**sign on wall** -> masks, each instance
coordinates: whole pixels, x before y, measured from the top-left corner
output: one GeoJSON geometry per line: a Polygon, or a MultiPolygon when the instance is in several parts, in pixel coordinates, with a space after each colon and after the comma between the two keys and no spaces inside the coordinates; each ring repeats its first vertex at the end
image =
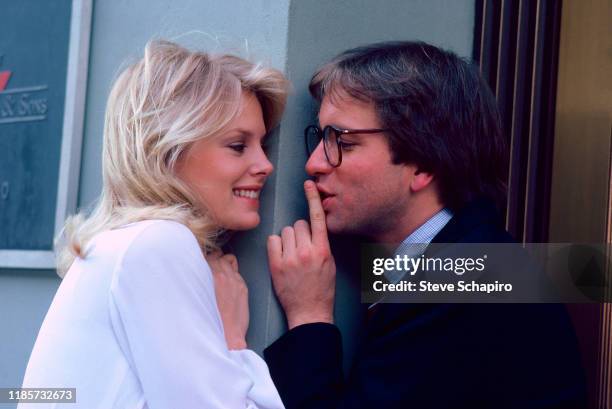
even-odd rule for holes
{"type": "Polygon", "coordinates": [[[54,267],[53,240],[61,228],[67,214],[75,210],[81,146],[91,15],[91,0],[56,0],[52,1],[22,0],[2,3],[0,18],[0,267],[25,268],[50,268],[54,267]]]}

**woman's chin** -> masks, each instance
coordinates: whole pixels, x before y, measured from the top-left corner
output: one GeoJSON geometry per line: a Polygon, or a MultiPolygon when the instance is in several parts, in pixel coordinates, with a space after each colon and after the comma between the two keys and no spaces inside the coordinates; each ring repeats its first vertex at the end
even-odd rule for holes
{"type": "Polygon", "coordinates": [[[253,229],[257,227],[260,223],[260,218],[258,214],[253,214],[255,215],[250,215],[238,218],[235,218],[222,227],[227,230],[238,231],[244,231],[253,229]]]}

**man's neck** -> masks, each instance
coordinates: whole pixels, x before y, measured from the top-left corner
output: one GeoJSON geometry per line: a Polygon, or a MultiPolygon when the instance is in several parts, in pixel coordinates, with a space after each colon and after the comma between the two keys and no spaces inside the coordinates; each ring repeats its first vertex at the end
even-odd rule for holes
{"type": "Polygon", "coordinates": [[[400,243],[408,236],[425,223],[444,208],[444,207],[441,203],[437,202],[426,206],[416,206],[412,209],[408,210],[394,225],[394,228],[379,234],[373,239],[380,243],[400,243]]]}

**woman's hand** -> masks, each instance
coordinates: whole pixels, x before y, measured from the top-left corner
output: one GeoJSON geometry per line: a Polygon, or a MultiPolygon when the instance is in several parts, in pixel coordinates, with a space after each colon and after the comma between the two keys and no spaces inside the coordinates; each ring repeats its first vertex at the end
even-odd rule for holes
{"type": "Polygon", "coordinates": [[[223,324],[226,342],[229,350],[234,350],[245,349],[247,346],[245,338],[249,322],[248,291],[247,287],[243,279],[239,273],[237,258],[232,254],[223,255],[220,251],[206,256],[214,277],[216,299],[223,324]]]}

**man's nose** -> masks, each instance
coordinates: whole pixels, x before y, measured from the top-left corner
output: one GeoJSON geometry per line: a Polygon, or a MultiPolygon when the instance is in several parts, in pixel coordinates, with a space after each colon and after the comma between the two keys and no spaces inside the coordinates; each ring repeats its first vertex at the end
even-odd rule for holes
{"type": "Polygon", "coordinates": [[[326,158],[324,150],[323,141],[321,141],[317,146],[310,156],[305,166],[306,172],[311,176],[315,176],[323,174],[327,174],[331,172],[334,168],[330,165],[326,158]]]}

